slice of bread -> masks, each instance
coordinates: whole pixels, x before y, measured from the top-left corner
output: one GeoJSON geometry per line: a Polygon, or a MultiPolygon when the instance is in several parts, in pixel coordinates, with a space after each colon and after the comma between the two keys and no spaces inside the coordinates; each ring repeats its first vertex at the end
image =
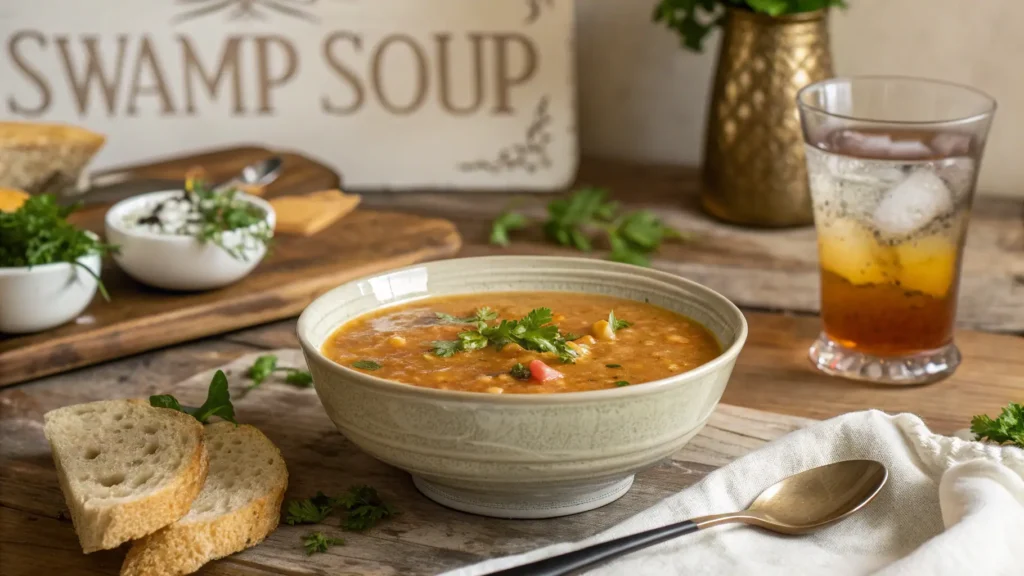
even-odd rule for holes
{"type": "Polygon", "coordinates": [[[121,570],[121,576],[166,576],[190,574],[209,561],[226,556],[258,544],[278,526],[282,501],[288,482],[288,472],[279,450],[256,428],[247,425],[237,426],[223,422],[205,426],[205,440],[210,456],[210,471],[205,485],[186,516],[173,524],[134,543],[127,556],[121,570]]]}
{"type": "Polygon", "coordinates": [[[169,409],[155,408],[140,400],[112,400],[70,406],[49,412],[44,416],[44,432],[50,444],[61,487],[84,553],[114,548],[127,541],[142,537],[172,523],[185,515],[204,484],[209,460],[204,446],[202,425],[192,416],[169,409]]]}

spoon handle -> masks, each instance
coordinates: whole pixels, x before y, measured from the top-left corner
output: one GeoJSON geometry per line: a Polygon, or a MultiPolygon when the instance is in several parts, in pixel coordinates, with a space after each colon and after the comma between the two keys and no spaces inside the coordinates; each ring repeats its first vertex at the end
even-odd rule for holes
{"type": "Polygon", "coordinates": [[[561,576],[593,564],[651,546],[670,539],[697,531],[702,527],[693,519],[622,537],[574,551],[515,567],[491,573],[487,576],[561,576]]]}

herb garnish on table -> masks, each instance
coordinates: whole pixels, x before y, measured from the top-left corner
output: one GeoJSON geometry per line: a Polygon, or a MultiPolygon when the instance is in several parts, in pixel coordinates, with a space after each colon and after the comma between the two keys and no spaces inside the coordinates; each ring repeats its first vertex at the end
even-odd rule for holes
{"type": "Polygon", "coordinates": [[[66,218],[78,209],[80,205],[62,207],[57,204],[54,195],[36,195],[28,198],[20,208],[13,212],[0,212],[0,268],[28,267],[65,262],[79,267],[95,278],[100,292],[105,300],[110,300],[108,291],[96,273],[78,260],[83,257],[94,254],[102,256],[117,252],[117,247],[100,241],[94,236],[69,223],[66,218]]]}
{"type": "Polygon", "coordinates": [[[172,409],[192,415],[201,423],[206,424],[211,416],[217,416],[238,426],[238,423],[235,418],[233,405],[231,401],[227,378],[223,371],[217,370],[210,383],[207,398],[203,405],[197,408],[184,406],[172,395],[155,395],[150,397],[150,405],[155,407],[172,409]]]}
{"type": "Polygon", "coordinates": [[[973,417],[971,424],[971,432],[975,434],[977,440],[983,440],[1001,444],[1010,444],[1024,449],[1024,404],[1011,403],[1001,410],[1001,414],[994,419],[986,415],[978,415],[973,417]]]}
{"type": "Polygon", "coordinates": [[[341,497],[330,497],[319,491],[313,498],[290,500],[286,506],[287,511],[285,522],[290,525],[320,523],[332,514],[334,510],[341,509],[346,512],[341,524],[342,529],[353,531],[367,530],[381,520],[400,513],[382,499],[375,488],[364,485],[351,486],[341,497]]]}

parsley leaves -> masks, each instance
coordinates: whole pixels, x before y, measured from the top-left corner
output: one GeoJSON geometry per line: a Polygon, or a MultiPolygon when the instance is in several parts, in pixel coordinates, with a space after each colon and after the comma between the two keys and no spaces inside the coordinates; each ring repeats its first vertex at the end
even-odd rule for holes
{"type": "Polygon", "coordinates": [[[211,416],[217,416],[238,426],[234,413],[234,408],[231,402],[227,379],[223,371],[218,370],[213,377],[210,384],[207,398],[203,405],[197,408],[182,406],[173,395],[155,395],[150,397],[150,404],[155,407],[172,409],[192,415],[201,423],[206,424],[211,416]]]}
{"type": "Polygon", "coordinates": [[[353,367],[358,369],[370,371],[374,371],[380,369],[381,365],[375,361],[369,360],[359,360],[352,363],[353,367]]]}
{"type": "Polygon", "coordinates": [[[539,308],[533,310],[519,320],[503,320],[491,326],[484,322],[479,322],[477,330],[460,332],[456,341],[436,341],[432,343],[434,354],[441,357],[449,357],[459,352],[480,349],[491,345],[500,350],[506,345],[514,343],[527,350],[554,353],[565,363],[573,363],[578,356],[577,352],[567,345],[568,340],[559,331],[556,325],[551,324],[553,318],[551,310],[547,308],[539,308]]]}
{"type": "Polygon", "coordinates": [[[986,415],[977,415],[972,418],[971,427],[971,432],[975,434],[977,440],[985,440],[1000,444],[1013,444],[1024,449],[1024,405],[1016,403],[1010,403],[1007,407],[1003,408],[1000,415],[994,419],[986,415]]]}
{"type": "Polygon", "coordinates": [[[78,261],[82,257],[93,254],[106,255],[117,251],[118,247],[100,242],[97,237],[70,224],[66,218],[78,209],[78,205],[62,207],[57,204],[55,196],[48,194],[32,195],[14,212],[0,212],[0,268],[17,267],[29,267],[47,264],[65,262],[79,267],[97,280],[98,289],[104,299],[110,301],[110,296],[105,286],[94,271],[78,261]]]}
{"type": "Polygon", "coordinates": [[[509,373],[512,377],[518,380],[529,380],[531,377],[531,373],[528,367],[521,363],[517,363],[510,369],[509,373]]]}
{"type": "Polygon", "coordinates": [[[313,532],[303,537],[303,544],[306,550],[307,555],[312,555],[316,553],[325,553],[331,545],[345,545],[344,539],[327,537],[323,532],[313,532]]]}
{"type": "Polygon", "coordinates": [[[632,326],[632,322],[616,318],[613,311],[611,311],[607,320],[612,332],[617,332],[618,330],[628,328],[632,326]]]}
{"type": "MultiPolygon", "coordinates": [[[[586,252],[592,251],[595,233],[603,231],[610,249],[609,260],[645,266],[650,266],[649,255],[658,249],[663,241],[673,239],[684,239],[683,235],[665,224],[652,212],[645,210],[619,214],[619,205],[608,200],[608,190],[597,188],[583,188],[564,198],[556,199],[548,204],[548,219],[543,224],[544,236],[552,242],[586,252]]],[[[508,231],[525,227],[526,217],[506,211],[492,223],[491,243],[506,246],[509,242],[508,231]],[[514,222],[516,226],[510,226],[508,222],[514,222]]]]}
{"type": "Polygon", "coordinates": [[[475,311],[474,315],[466,317],[456,317],[448,314],[437,312],[436,316],[441,323],[450,324],[477,324],[481,322],[489,322],[495,320],[499,315],[489,307],[481,307],[475,311]]]}
{"type": "Polygon", "coordinates": [[[257,358],[253,365],[247,371],[245,375],[254,382],[248,387],[246,391],[254,389],[258,387],[274,372],[286,372],[285,382],[294,385],[302,387],[311,387],[313,383],[311,374],[307,371],[295,368],[283,367],[278,367],[278,358],[273,355],[264,355],[257,358]]]}
{"type": "Polygon", "coordinates": [[[364,485],[352,486],[352,487],[340,497],[332,498],[318,491],[314,498],[302,499],[294,499],[288,502],[285,522],[290,525],[301,524],[314,524],[322,522],[336,509],[342,509],[347,512],[341,524],[342,529],[353,531],[367,530],[381,520],[397,515],[399,512],[382,500],[375,488],[364,485]]]}
{"type": "Polygon", "coordinates": [[[614,384],[615,387],[625,387],[630,385],[631,384],[627,381],[616,381],[614,384]]]}

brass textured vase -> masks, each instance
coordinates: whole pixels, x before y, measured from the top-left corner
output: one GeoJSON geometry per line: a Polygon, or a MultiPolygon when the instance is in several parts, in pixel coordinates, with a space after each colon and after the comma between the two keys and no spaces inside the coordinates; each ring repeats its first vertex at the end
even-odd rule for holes
{"type": "Polygon", "coordinates": [[[727,12],[707,128],[701,192],[704,209],[722,220],[745,225],[775,227],[807,225],[813,222],[800,122],[795,97],[800,88],[833,76],[828,29],[828,13],[824,10],[776,17],[730,8],[727,12]]]}

